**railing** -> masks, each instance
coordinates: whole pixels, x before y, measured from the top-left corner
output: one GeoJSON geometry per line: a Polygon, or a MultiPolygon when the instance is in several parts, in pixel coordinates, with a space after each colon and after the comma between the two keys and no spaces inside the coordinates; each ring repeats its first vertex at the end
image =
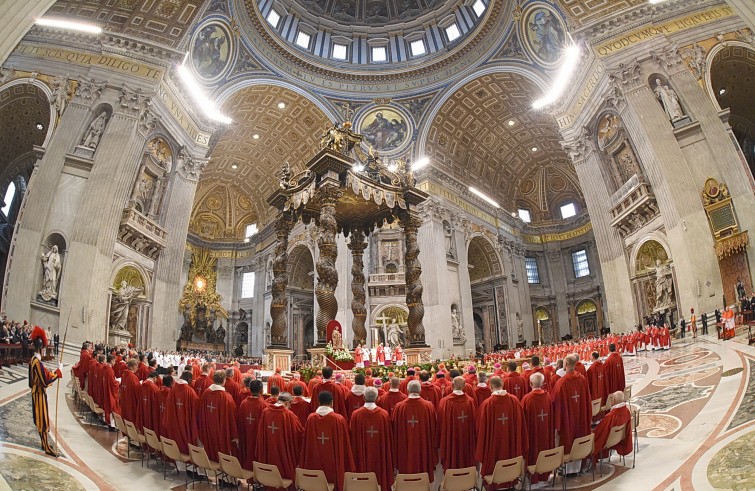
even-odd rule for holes
{"type": "Polygon", "coordinates": [[[369,274],[369,283],[398,283],[402,284],[405,283],[405,273],[379,273],[375,274],[369,274]]]}
{"type": "Polygon", "coordinates": [[[142,233],[147,233],[153,236],[158,243],[164,244],[167,239],[167,232],[154,222],[131,207],[123,210],[121,221],[121,225],[127,225],[142,233]]]}

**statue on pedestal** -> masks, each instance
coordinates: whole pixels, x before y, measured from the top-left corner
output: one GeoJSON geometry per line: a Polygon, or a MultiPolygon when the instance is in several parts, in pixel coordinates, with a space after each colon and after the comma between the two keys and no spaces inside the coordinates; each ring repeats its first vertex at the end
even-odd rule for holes
{"type": "Polygon", "coordinates": [[[656,86],[653,90],[657,98],[661,103],[663,107],[667,117],[672,123],[684,118],[685,115],[682,109],[675,91],[666,84],[662,84],[660,79],[655,79],[656,86]]]}
{"type": "Polygon", "coordinates": [[[460,321],[458,311],[455,305],[452,305],[451,310],[451,321],[454,344],[459,344],[461,345],[466,344],[466,336],[463,328],[460,321]]]}
{"type": "Polygon", "coordinates": [[[401,329],[397,322],[395,318],[391,318],[391,322],[387,328],[387,333],[388,343],[391,347],[395,347],[401,345],[401,329]]]}
{"type": "Polygon", "coordinates": [[[104,110],[90,125],[81,141],[80,145],[87,148],[96,149],[103,133],[107,122],[107,114],[104,110]]]}
{"type": "Polygon", "coordinates": [[[57,291],[61,268],[62,264],[57,245],[53,245],[51,249],[47,253],[43,253],[41,257],[43,268],[43,288],[38,294],[40,298],[46,302],[57,300],[57,291]]]}
{"type": "Polygon", "coordinates": [[[654,311],[661,311],[673,305],[674,299],[672,272],[670,264],[662,264],[659,258],[656,262],[655,272],[656,276],[655,282],[656,296],[656,303],[654,311]]]}
{"type": "Polygon", "coordinates": [[[132,302],[143,290],[142,288],[130,286],[124,279],[121,283],[120,288],[114,292],[111,300],[110,323],[111,330],[117,330],[126,331],[126,322],[129,308],[132,302]]]}

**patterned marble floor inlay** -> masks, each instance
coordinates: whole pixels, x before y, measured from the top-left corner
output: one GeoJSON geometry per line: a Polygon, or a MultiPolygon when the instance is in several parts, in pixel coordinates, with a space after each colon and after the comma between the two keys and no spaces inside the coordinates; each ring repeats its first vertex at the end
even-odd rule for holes
{"type": "MultiPolygon", "coordinates": [[[[11,401],[4,405],[0,406],[0,436],[0,440],[28,447],[34,449],[40,449],[40,439],[33,421],[31,410],[31,398],[28,393],[11,401]]],[[[50,404],[50,408],[51,414],[54,415],[54,404],[50,404]]]]}
{"type": "Polygon", "coordinates": [[[0,474],[12,491],[41,490],[70,491],[85,491],[85,489],[74,477],[58,468],[42,460],[9,453],[0,452],[0,474]]]}
{"type": "Polygon", "coordinates": [[[735,415],[728,429],[734,428],[755,419],[755,382],[752,375],[755,368],[755,360],[752,359],[748,359],[749,367],[749,380],[743,398],[735,415]]]}
{"type": "Polygon", "coordinates": [[[649,395],[633,398],[632,402],[640,407],[641,411],[668,411],[679,405],[695,400],[708,397],[713,386],[698,386],[692,383],[685,383],[685,384],[669,387],[649,395]]]}
{"type": "Polygon", "coordinates": [[[707,475],[711,485],[716,489],[747,490],[755,489],[755,459],[753,459],[753,449],[755,449],[755,431],[751,431],[728,444],[715,455],[708,465],[707,475]]]}

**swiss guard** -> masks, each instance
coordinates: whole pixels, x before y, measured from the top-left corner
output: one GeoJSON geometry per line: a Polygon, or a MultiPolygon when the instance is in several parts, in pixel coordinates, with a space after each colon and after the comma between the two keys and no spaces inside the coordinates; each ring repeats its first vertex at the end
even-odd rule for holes
{"type": "Polygon", "coordinates": [[[60,456],[50,445],[48,440],[49,422],[49,416],[46,389],[55,381],[62,378],[62,364],[53,372],[49,371],[42,363],[42,351],[48,345],[48,341],[45,330],[36,325],[31,334],[30,339],[34,349],[34,353],[29,363],[29,386],[31,390],[33,418],[41,439],[41,445],[46,454],[56,457],[60,456]]]}

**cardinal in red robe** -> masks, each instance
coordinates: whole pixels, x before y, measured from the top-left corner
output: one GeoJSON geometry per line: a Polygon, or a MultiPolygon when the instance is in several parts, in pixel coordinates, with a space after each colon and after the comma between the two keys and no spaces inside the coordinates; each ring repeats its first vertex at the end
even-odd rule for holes
{"type": "Polygon", "coordinates": [[[293,398],[289,406],[289,410],[295,414],[299,419],[300,423],[302,424],[302,428],[306,425],[306,421],[311,413],[311,407],[310,402],[303,398],[303,394],[305,387],[297,385],[293,387],[293,393],[292,391],[293,398]]]}
{"type": "Polygon", "coordinates": [[[139,380],[135,374],[138,364],[137,360],[133,359],[128,361],[127,369],[122,372],[119,392],[121,415],[124,420],[135,424],[139,410],[139,405],[141,388],[139,380]]]}
{"type": "Polygon", "coordinates": [[[284,393],[279,398],[277,403],[271,406],[267,406],[262,412],[257,436],[256,458],[258,462],[277,466],[283,479],[295,479],[295,471],[301,451],[304,428],[299,421],[298,417],[288,409],[291,399],[290,394],[284,393]]]}
{"type": "Polygon", "coordinates": [[[457,377],[453,379],[453,392],[441,399],[437,415],[439,435],[439,454],[444,470],[470,467],[476,464],[474,457],[476,438],[475,423],[476,401],[462,392],[465,384],[464,378],[457,377]]]}
{"type": "MultiPolygon", "coordinates": [[[[555,447],[555,430],[554,425],[555,419],[551,400],[549,394],[541,388],[545,378],[542,373],[537,373],[530,377],[531,391],[522,398],[522,403],[528,434],[528,448],[525,459],[527,465],[535,465],[539,453],[544,450],[549,450],[555,447]]],[[[535,484],[541,481],[547,481],[549,474],[533,474],[530,481],[535,484]]]]}
{"type": "Polygon", "coordinates": [[[438,461],[437,448],[437,426],[435,410],[432,404],[420,397],[421,386],[419,382],[415,381],[407,386],[408,398],[395,405],[391,414],[392,439],[394,447],[395,465],[400,474],[428,473],[431,483],[434,478],[434,471],[438,461]]]}
{"type": "Polygon", "coordinates": [[[609,448],[605,448],[611,429],[616,426],[620,426],[624,425],[625,429],[622,440],[612,448],[620,455],[627,455],[633,452],[633,441],[631,427],[631,414],[624,400],[624,394],[620,390],[608,396],[608,402],[611,406],[609,411],[595,429],[594,451],[593,458],[597,459],[600,454],[607,456],[609,448]]]}
{"type": "Polygon", "coordinates": [[[152,372],[148,378],[140,385],[138,413],[135,424],[138,430],[142,433],[144,428],[154,431],[159,435],[160,431],[160,390],[154,382],[158,377],[157,372],[152,372]]]}
{"type": "Polygon", "coordinates": [[[226,392],[230,395],[237,407],[243,399],[241,396],[242,389],[240,385],[235,381],[233,377],[235,372],[232,367],[225,370],[226,376],[224,387],[226,392]]]}
{"type": "Polygon", "coordinates": [[[287,387],[286,391],[293,395],[294,391],[294,386],[302,386],[302,394],[305,398],[307,396],[308,392],[307,384],[306,384],[301,380],[301,376],[298,372],[293,374],[293,377],[289,383],[287,387]]]}
{"type": "Polygon", "coordinates": [[[270,392],[271,388],[277,386],[281,391],[285,391],[287,387],[287,384],[284,378],[282,377],[280,368],[276,368],[274,374],[269,377],[267,381],[267,391],[270,392]]]}
{"type": "Polygon", "coordinates": [[[238,417],[239,447],[240,455],[239,460],[243,468],[249,470],[253,470],[253,463],[256,459],[257,437],[259,425],[262,413],[268,406],[261,396],[262,388],[262,383],[258,380],[251,380],[249,383],[250,395],[239,404],[238,417]]]}
{"type": "Polygon", "coordinates": [[[347,418],[349,421],[353,413],[364,405],[365,401],[364,396],[364,392],[366,388],[364,384],[365,382],[365,378],[363,374],[357,374],[355,377],[355,384],[353,385],[346,398],[347,418]]]}
{"type": "Polygon", "coordinates": [[[114,360],[114,355],[107,355],[107,360],[100,372],[101,389],[100,390],[101,406],[104,412],[105,421],[107,425],[111,425],[111,413],[121,413],[119,402],[119,384],[115,377],[113,370],[114,360]]]}
{"type": "Polygon", "coordinates": [[[510,361],[507,366],[509,371],[502,377],[504,386],[504,390],[508,393],[513,395],[521,401],[524,396],[527,392],[527,385],[524,378],[517,370],[517,363],[513,361],[510,361]]]}
{"type": "Polygon", "coordinates": [[[73,367],[74,374],[79,380],[80,387],[82,390],[86,388],[86,383],[89,372],[89,366],[93,359],[90,350],[90,343],[84,342],[81,349],[79,362],[73,367]]]}
{"type": "MultiPolygon", "coordinates": [[[[480,473],[484,476],[493,474],[496,462],[500,460],[506,460],[526,454],[528,443],[527,430],[522,407],[519,399],[503,390],[503,381],[498,377],[493,377],[490,382],[492,393],[490,397],[483,402],[478,411],[477,424],[477,441],[475,453],[475,459],[482,464],[480,473]]],[[[505,483],[499,487],[506,488],[511,487],[512,483],[505,483]]]]}
{"type": "Polygon", "coordinates": [[[604,398],[603,394],[604,386],[603,381],[604,377],[603,370],[604,368],[602,363],[599,358],[599,353],[596,351],[591,354],[592,359],[592,363],[587,371],[587,378],[590,391],[590,395],[593,400],[601,399],[601,407],[604,403],[604,398]]]}
{"type": "Polygon", "coordinates": [[[574,439],[588,435],[591,430],[592,415],[590,394],[587,379],[574,370],[577,359],[572,355],[568,355],[565,359],[565,375],[559,379],[553,390],[552,399],[554,405],[555,421],[555,427],[559,435],[559,445],[563,445],[565,454],[570,453],[574,439]]]}
{"type": "Polygon", "coordinates": [[[354,460],[356,472],[374,472],[376,476],[381,489],[390,490],[394,480],[393,471],[394,458],[391,431],[390,417],[385,410],[377,406],[378,391],[373,386],[364,390],[364,406],[352,413],[350,420],[350,432],[352,447],[354,451],[354,460]]]}
{"type": "Polygon", "coordinates": [[[474,398],[478,409],[486,399],[490,397],[492,391],[487,382],[487,373],[481,372],[478,376],[478,382],[474,389],[474,398]]]}
{"type": "Polygon", "coordinates": [[[616,352],[616,346],[613,344],[609,344],[609,354],[603,364],[603,403],[605,404],[609,394],[618,391],[624,391],[626,387],[625,374],[623,362],[621,355],[616,352]]]}
{"type": "Polygon", "coordinates": [[[402,393],[407,394],[407,387],[410,382],[418,379],[415,375],[415,368],[408,368],[406,372],[407,376],[402,380],[400,384],[399,389],[402,393]]]}
{"type": "Polygon", "coordinates": [[[163,434],[169,439],[174,440],[182,453],[189,454],[188,444],[196,445],[199,433],[197,424],[199,399],[196,393],[189,384],[192,377],[190,372],[185,371],[168,392],[167,398],[164,404],[162,419],[163,434]]]}
{"type": "Polygon", "coordinates": [[[399,391],[400,381],[396,377],[390,379],[390,389],[379,396],[377,404],[382,408],[386,410],[390,415],[394,407],[400,402],[406,399],[407,395],[399,391]]]}
{"type": "MultiPolygon", "coordinates": [[[[299,466],[305,469],[318,469],[324,472],[328,482],[334,484],[336,491],[343,491],[344,477],[344,472],[353,472],[355,468],[350,440],[348,423],[344,417],[333,410],[333,396],[331,392],[322,390],[317,392],[319,405],[316,411],[309,416],[306,424],[299,466]]],[[[324,367],[323,374],[326,380],[330,378],[324,367]]]]}
{"type": "Polygon", "coordinates": [[[333,408],[335,412],[344,417],[347,417],[348,413],[346,409],[345,395],[341,388],[343,386],[338,386],[331,378],[333,374],[333,369],[327,366],[322,369],[323,377],[322,382],[313,387],[310,391],[311,397],[311,404],[313,413],[318,407],[319,393],[325,391],[330,392],[333,398],[333,408]]]}
{"type": "Polygon", "coordinates": [[[209,363],[204,363],[202,366],[202,373],[197,379],[193,381],[193,387],[198,397],[201,397],[202,393],[213,383],[209,375],[211,366],[209,363]]]}
{"type": "Polygon", "coordinates": [[[430,374],[426,371],[422,371],[420,374],[420,379],[421,385],[420,396],[425,400],[431,402],[436,411],[442,397],[442,389],[430,381],[430,374]]]}
{"type": "Polygon", "coordinates": [[[226,374],[224,370],[218,370],[213,375],[213,384],[202,395],[199,402],[198,417],[198,423],[199,437],[210,460],[218,463],[218,453],[237,456],[238,430],[237,431],[236,404],[232,397],[224,389],[226,374]]]}

